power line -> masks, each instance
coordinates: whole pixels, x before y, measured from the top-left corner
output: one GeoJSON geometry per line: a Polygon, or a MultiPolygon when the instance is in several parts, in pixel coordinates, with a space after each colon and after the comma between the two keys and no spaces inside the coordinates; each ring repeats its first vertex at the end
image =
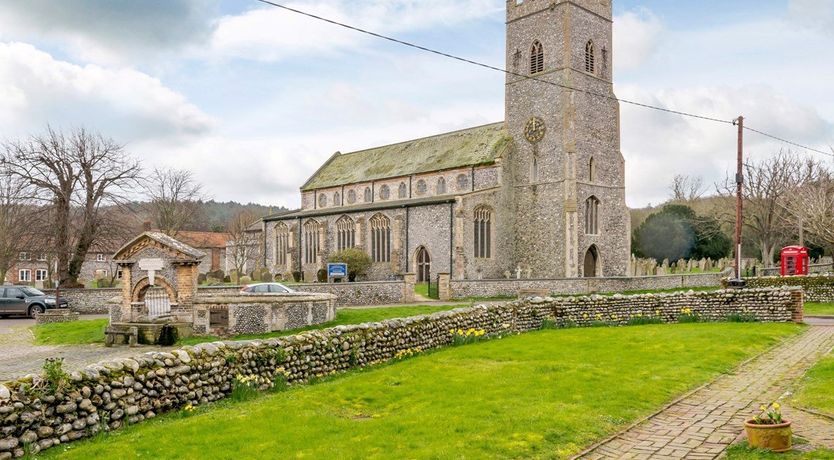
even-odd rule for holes
{"type": "Polygon", "coordinates": [[[262,3],[315,19],[364,34],[451,59],[521,78],[536,81],[572,91],[585,93],[593,96],[617,101],[623,103],[673,114],[726,124],[732,124],[733,120],[720,119],[716,117],[707,116],[684,112],[619,98],[615,96],[597,93],[592,91],[581,89],[515,72],[491,65],[447,53],[381,34],[344,23],[293,8],[267,0],[255,0],[262,3]]]}
{"type": "Polygon", "coordinates": [[[813,152],[829,156],[834,157],[834,152],[827,152],[819,150],[791,141],[785,139],[744,125],[744,129],[775,140],[800,148],[813,152]]]}
{"type": "MultiPolygon", "coordinates": [[[[602,94],[587,90],[581,89],[519,73],[491,65],[447,53],[409,42],[337,21],[268,0],[256,0],[256,1],[291,12],[357,32],[440,56],[524,79],[547,84],[571,91],[581,92],[593,96],[616,101],[635,106],[677,115],[724,124],[735,125],[736,119],[728,120],[655,106],[648,104],[621,98],[612,95],[602,94]]],[[[834,157],[834,153],[824,152],[744,125],[744,129],[793,146],[817,153],[834,157]]]]}

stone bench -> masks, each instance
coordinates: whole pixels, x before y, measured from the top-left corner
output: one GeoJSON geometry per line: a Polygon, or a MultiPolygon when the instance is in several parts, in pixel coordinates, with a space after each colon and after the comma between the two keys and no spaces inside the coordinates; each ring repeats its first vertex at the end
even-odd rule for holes
{"type": "Polygon", "coordinates": [[[106,338],[105,339],[105,347],[111,347],[116,344],[126,344],[132,347],[137,346],[139,334],[138,327],[132,326],[125,328],[117,328],[110,326],[105,331],[106,338]]]}

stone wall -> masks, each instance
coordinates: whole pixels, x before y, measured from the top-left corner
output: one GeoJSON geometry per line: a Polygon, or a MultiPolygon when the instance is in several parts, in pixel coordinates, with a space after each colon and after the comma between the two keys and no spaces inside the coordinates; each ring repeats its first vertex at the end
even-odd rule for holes
{"type": "MultiPolygon", "coordinates": [[[[834,269],[831,263],[820,263],[816,264],[809,264],[809,273],[814,274],[830,274],[834,269]]],[[[781,267],[771,267],[769,268],[760,268],[760,273],[764,276],[780,276],[781,271],[781,267]]]]}
{"type": "Polygon", "coordinates": [[[450,285],[451,298],[486,297],[515,297],[521,291],[539,290],[558,295],[573,295],[597,293],[606,293],[648,290],[657,290],[700,287],[720,287],[722,279],[727,275],[718,273],[706,274],[611,278],[532,279],[470,280],[451,280],[450,285]]]}
{"type": "Polygon", "coordinates": [[[290,286],[299,292],[326,293],[337,295],[337,303],[338,307],[347,306],[378,305],[387,305],[413,301],[414,285],[401,281],[381,281],[379,282],[335,283],[306,284],[294,285],[290,286]]]}
{"type": "Polygon", "coordinates": [[[194,318],[193,326],[195,334],[219,334],[224,335],[257,334],[299,328],[334,320],[336,315],[336,297],[329,294],[311,293],[298,295],[276,294],[195,297],[194,304],[194,318]],[[223,312],[223,323],[213,323],[213,312],[223,312]]]}
{"type": "Polygon", "coordinates": [[[43,324],[47,324],[71,322],[79,320],[80,314],[69,310],[61,309],[52,309],[40,314],[36,316],[36,324],[40,325],[43,324]]]}
{"type": "MultiPolygon", "coordinates": [[[[60,294],[61,298],[67,299],[70,306],[70,310],[83,314],[109,314],[109,301],[115,298],[118,303],[122,291],[121,288],[103,288],[101,289],[61,289],[60,294]]],[[[49,295],[54,295],[55,289],[48,290],[41,290],[49,295]]]]}
{"type": "Polygon", "coordinates": [[[810,276],[778,277],[769,277],[749,278],[745,279],[749,288],[756,288],[795,286],[802,287],[805,292],[807,302],[834,302],[834,275],[812,275],[810,276]]]}
{"type": "Polygon", "coordinates": [[[54,383],[62,387],[56,392],[41,377],[31,376],[0,385],[0,417],[3,421],[0,436],[0,459],[25,456],[24,445],[33,453],[49,447],[92,436],[101,430],[113,430],[191,405],[206,404],[226,397],[231,393],[238,375],[259,377],[260,389],[270,388],[275,382],[304,383],[315,377],[389,361],[400,351],[418,349],[423,351],[450,345],[454,340],[451,330],[474,328],[494,337],[540,329],[546,320],[560,325],[590,325],[596,322],[618,325],[628,324],[632,318],[650,316],[665,322],[676,322],[682,314],[690,312],[705,320],[721,320],[730,315],[744,314],[761,321],[787,322],[802,315],[802,290],[793,288],[778,288],[656,295],[568,298],[536,298],[489,306],[481,306],[371,324],[344,326],[262,341],[208,343],[167,352],[150,352],[132,357],[103,362],[70,374],[65,381],[54,383]]]}

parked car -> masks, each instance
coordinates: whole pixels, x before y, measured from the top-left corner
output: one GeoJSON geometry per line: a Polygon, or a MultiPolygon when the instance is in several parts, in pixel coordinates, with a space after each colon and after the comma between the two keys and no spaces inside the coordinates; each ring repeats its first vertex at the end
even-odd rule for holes
{"type": "Polygon", "coordinates": [[[46,294],[32,287],[7,285],[8,286],[0,286],[0,317],[19,315],[34,317],[44,312],[49,309],[62,308],[68,308],[70,303],[65,299],[61,297],[60,305],[56,305],[56,301],[55,296],[46,294]]]}
{"type": "Polygon", "coordinates": [[[247,294],[293,294],[298,292],[280,283],[259,283],[257,284],[251,284],[242,288],[240,292],[247,294]]]}

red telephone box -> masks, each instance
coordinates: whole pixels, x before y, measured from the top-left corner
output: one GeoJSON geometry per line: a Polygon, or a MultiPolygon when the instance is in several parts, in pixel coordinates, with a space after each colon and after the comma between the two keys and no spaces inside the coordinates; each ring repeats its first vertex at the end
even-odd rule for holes
{"type": "Polygon", "coordinates": [[[782,249],[781,254],[781,275],[785,276],[808,275],[809,271],[809,252],[807,248],[799,246],[790,246],[782,249]]]}

